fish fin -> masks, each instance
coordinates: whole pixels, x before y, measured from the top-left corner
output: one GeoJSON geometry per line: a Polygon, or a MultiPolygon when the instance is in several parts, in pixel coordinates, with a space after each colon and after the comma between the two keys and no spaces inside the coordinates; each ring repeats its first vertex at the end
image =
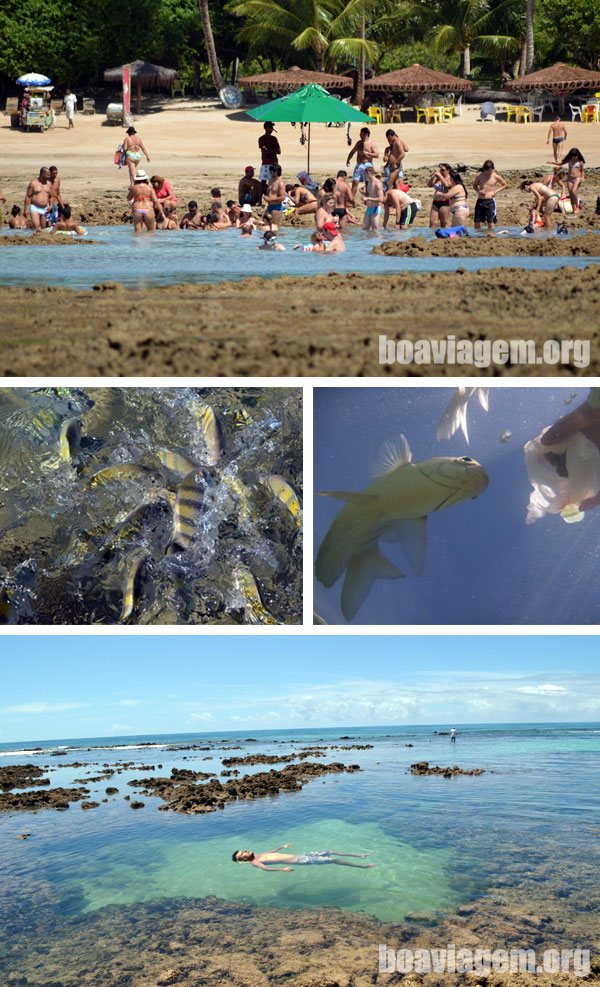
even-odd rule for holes
{"type": "Polygon", "coordinates": [[[489,395],[490,387],[478,387],[477,392],[480,405],[484,411],[489,412],[489,395]]]}
{"type": "Polygon", "coordinates": [[[461,419],[466,403],[466,387],[459,387],[448,403],[439,422],[436,434],[437,441],[449,440],[461,426],[461,419]]]}
{"type": "Polygon", "coordinates": [[[407,519],[391,522],[380,538],[387,542],[399,542],[412,569],[416,575],[421,575],[425,564],[427,543],[426,522],[426,517],[417,519],[407,519]]]}
{"type": "Polygon", "coordinates": [[[366,600],[372,587],[373,583],[376,579],[394,579],[403,578],[404,574],[383,555],[379,549],[375,547],[362,555],[353,557],[348,566],[341,597],[341,608],[345,618],[351,620],[366,600]]]}
{"type": "Polygon", "coordinates": [[[468,425],[467,420],[467,412],[468,404],[464,403],[459,410],[457,418],[457,425],[456,432],[459,427],[462,431],[467,445],[469,444],[468,425]]]}
{"type": "Polygon", "coordinates": [[[359,492],[329,491],[318,491],[318,495],[321,496],[337,499],[360,505],[366,505],[375,500],[377,495],[373,494],[367,494],[359,492]]]}
{"type": "Polygon", "coordinates": [[[371,466],[370,475],[374,479],[392,472],[400,466],[405,465],[410,463],[412,459],[411,451],[406,437],[401,434],[393,439],[387,439],[380,448],[371,466]]]}

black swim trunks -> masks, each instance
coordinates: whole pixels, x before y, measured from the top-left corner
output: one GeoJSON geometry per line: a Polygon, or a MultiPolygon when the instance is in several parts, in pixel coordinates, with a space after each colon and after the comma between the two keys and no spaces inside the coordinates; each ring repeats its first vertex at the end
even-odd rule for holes
{"type": "Polygon", "coordinates": [[[494,197],[490,199],[478,199],[475,208],[474,219],[475,223],[496,223],[496,202],[494,197]]]}
{"type": "Polygon", "coordinates": [[[337,207],[332,211],[332,215],[337,217],[341,219],[345,218],[347,214],[347,210],[341,207],[337,207]]]}
{"type": "Polygon", "coordinates": [[[402,210],[399,221],[397,225],[401,227],[408,227],[413,223],[418,211],[418,207],[416,202],[411,202],[408,207],[402,210]]]}

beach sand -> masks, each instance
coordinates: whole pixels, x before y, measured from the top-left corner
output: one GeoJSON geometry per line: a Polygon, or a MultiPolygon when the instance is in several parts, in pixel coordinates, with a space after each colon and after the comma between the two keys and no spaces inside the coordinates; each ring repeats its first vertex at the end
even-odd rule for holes
{"type": "MultiPolygon", "coordinates": [[[[585,271],[529,272],[514,270],[376,278],[357,275],[269,280],[254,279],[235,284],[144,289],[132,296],[116,285],[98,286],[98,290],[0,288],[3,317],[0,329],[6,375],[64,374],[67,350],[70,372],[91,375],[350,375],[471,373],[472,367],[381,367],[377,359],[378,333],[407,338],[438,338],[452,332],[462,339],[523,337],[524,331],[539,344],[550,335],[592,340],[592,365],[584,371],[569,367],[526,368],[528,373],[598,373],[599,357],[595,343],[600,275],[594,266],[585,271]],[[123,326],[122,311],[128,309],[127,326],[123,326]]],[[[1,184],[9,207],[23,198],[26,185],[44,163],[58,165],[64,196],[76,217],[87,224],[127,221],[127,172],[116,169],[111,158],[124,131],[104,124],[102,116],[77,116],[75,130],[68,131],[63,116],[55,129],[44,134],[24,134],[0,125],[1,184]]],[[[135,122],[152,158],[147,173],[159,173],[174,183],[180,203],[193,196],[206,208],[213,184],[220,185],[225,199],[232,196],[246,164],[258,165],[256,141],[263,128],[242,114],[204,107],[198,101],[165,101],[135,122]]],[[[395,125],[410,147],[405,167],[414,192],[428,204],[427,169],[443,160],[468,165],[467,184],[485,157],[491,157],[516,187],[499,200],[499,223],[518,224],[526,222],[528,197],[516,188],[521,178],[544,175],[548,170],[547,124],[481,124],[476,107],[465,107],[463,117],[443,126],[395,125]]],[[[344,128],[313,127],[312,162],[320,180],[344,166],[348,147],[344,128]]],[[[307,164],[298,131],[282,123],[277,126],[285,178],[290,179],[307,164]]],[[[600,161],[600,126],[568,124],[568,146],[579,145],[591,166],[600,161]]],[[[584,186],[585,214],[569,221],[574,228],[598,228],[594,210],[600,175],[592,170],[584,186]]],[[[485,241],[480,254],[506,253],[506,246],[501,238],[485,241]]],[[[372,133],[382,152],[386,126],[373,126],[372,133]]],[[[515,368],[496,366],[494,373],[523,373],[515,368]]],[[[418,224],[427,224],[425,207],[418,224]]],[[[457,247],[470,254],[472,246],[457,247]]]]}

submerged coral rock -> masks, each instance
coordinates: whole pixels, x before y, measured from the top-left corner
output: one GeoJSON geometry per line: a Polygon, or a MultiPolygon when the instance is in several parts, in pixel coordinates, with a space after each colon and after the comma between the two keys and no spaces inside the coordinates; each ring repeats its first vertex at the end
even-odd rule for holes
{"type": "Polygon", "coordinates": [[[418,762],[410,766],[410,774],[417,776],[433,775],[448,778],[460,775],[471,776],[478,776],[485,773],[485,769],[481,768],[467,769],[463,769],[456,765],[451,767],[430,766],[428,762],[418,762]]]}

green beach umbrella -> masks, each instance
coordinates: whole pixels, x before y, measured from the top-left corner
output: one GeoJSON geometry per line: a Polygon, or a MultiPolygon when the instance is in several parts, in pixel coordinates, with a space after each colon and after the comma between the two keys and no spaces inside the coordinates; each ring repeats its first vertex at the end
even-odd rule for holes
{"type": "Polygon", "coordinates": [[[332,123],[369,122],[370,118],[346,103],[330,95],[321,85],[309,84],[290,94],[246,112],[249,116],[258,121],[286,122],[308,124],[308,150],[307,171],[310,172],[310,123],[332,123]]]}

